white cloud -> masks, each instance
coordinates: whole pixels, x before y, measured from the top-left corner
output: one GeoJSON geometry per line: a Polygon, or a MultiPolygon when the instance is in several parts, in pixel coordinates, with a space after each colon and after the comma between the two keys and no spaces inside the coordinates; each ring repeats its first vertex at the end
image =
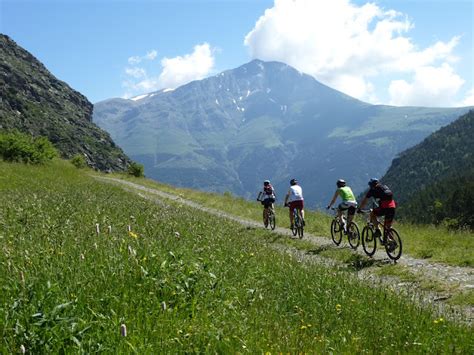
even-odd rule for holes
{"type": "Polygon", "coordinates": [[[423,67],[417,68],[412,82],[410,83],[404,80],[395,80],[391,82],[389,86],[390,100],[390,104],[401,106],[411,105],[432,106],[449,106],[453,104],[453,98],[458,92],[461,87],[464,83],[463,79],[457,75],[449,64],[445,63],[438,67],[423,67]]]}
{"type": "Polygon", "coordinates": [[[135,65],[139,64],[143,61],[146,60],[153,61],[157,56],[158,52],[156,50],[152,50],[149,52],[147,52],[147,54],[143,56],[133,56],[128,58],[128,63],[131,65],[135,65]]]}
{"type": "Polygon", "coordinates": [[[188,54],[184,56],[179,56],[172,58],[166,58],[162,59],[161,63],[163,70],[159,77],[158,81],[162,87],[171,88],[175,88],[191,81],[201,79],[209,75],[214,66],[214,57],[209,44],[205,43],[204,44],[195,46],[192,54],[188,54]]]}
{"type": "MultiPolygon", "coordinates": [[[[273,7],[266,10],[245,38],[244,43],[248,47],[253,58],[281,61],[293,66],[299,70],[309,74],[328,85],[363,100],[374,100],[375,83],[380,75],[393,78],[392,90],[398,94],[398,100],[402,96],[397,87],[404,85],[394,80],[412,74],[414,83],[421,85],[420,80],[430,80],[423,76],[423,68],[431,68],[445,74],[440,78],[447,79],[459,78],[452,69],[447,70],[445,65],[455,63],[457,59],[453,54],[453,50],[460,41],[460,37],[453,37],[447,42],[439,41],[426,48],[419,48],[407,34],[414,26],[407,16],[394,10],[386,10],[373,3],[358,6],[349,0],[275,0],[273,7]]],[[[438,85],[446,88],[433,91],[434,99],[439,98],[439,92],[452,95],[444,101],[453,103],[459,81],[453,83],[445,83],[438,85]]],[[[420,102],[425,102],[428,95],[420,96],[420,102]]],[[[414,103],[420,93],[414,92],[414,103]]],[[[386,88],[377,88],[378,93],[382,89],[386,94],[386,88]]],[[[431,105],[438,104],[432,101],[431,105]]]]}
{"type": "Polygon", "coordinates": [[[474,88],[471,88],[467,93],[463,101],[456,106],[474,106],[474,88]]]}
{"type": "Polygon", "coordinates": [[[137,64],[141,62],[141,57],[137,56],[133,56],[128,58],[128,63],[132,65],[133,65],[137,64]]]}
{"type": "Polygon", "coordinates": [[[142,68],[137,67],[134,67],[130,68],[126,68],[125,71],[126,74],[135,78],[141,78],[146,77],[146,70],[142,68]]]}
{"type": "MultiPolygon", "coordinates": [[[[135,66],[126,68],[125,73],[129,78],[123,84],[127,91],[123,97],[132,97],[140,94],[147,93],[161,89],[173,89],[194,80],[203,79],[212,73],[215,60],[213,50],[208,43],[204,43],[194,46],[192,53],[171,58],[164,57],[161,61],[161,73],[156,76],[152,76],[148,75],[145,69],[135,66]]],[[[144,58],[151,60],[156,59],[157,53],[154,49],[143,57],[132,57],[128,59],[129,65],[131,58],[141,58],[140,61],[132,60],[133,64],[139,64],[144,58]]]]}
{"type": "Polygon", "coordinates": [[[151,50],[153,51],[148,52],[145,56],[146,59],[150,60],[154,60],[157,56],[157,51],[155,50],[151,50]]]}

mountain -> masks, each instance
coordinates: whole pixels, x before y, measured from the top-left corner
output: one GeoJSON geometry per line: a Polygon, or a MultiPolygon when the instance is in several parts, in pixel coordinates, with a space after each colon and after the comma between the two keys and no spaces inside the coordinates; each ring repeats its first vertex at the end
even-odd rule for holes
{"type": "Polygon", "coordinates": [[[474,111],[472,110],[452,123],[430,135],[419,144],[403,152],[395,159],[383,178],[384,182],[397,192],[397,199],[400,205],[398,214],[403,218],[414,222],[435,223],[447,222],[451,226],[474,228],[474,209],[472,203],[474,196],[474,111]]]}
{"type": "Polygon", "coordinates": [[[56,147],[63,158],[70,158],[76,154],[84,154],[89,165],[100,170],[124,170],[129,163],[129,159],[123,152],[112,140],[109,135],[92,122],[93,105],[84,96],[53,76],[34,56],[19,46],[6,35],[0,34],[0,129],[10,130],[15,129],[36,136],[46,136],[56,147]]]}
{"type": "Polygon", "coordinates": [[[133,159],[144,164],[147,176],[171,184],[212,191],[229,191],[248,198],[255,196],[264,179],[270,179],[276,188],[281,202],[291,178],[296,177],[303,186],[307,203],[311,207],[327,204],[335,188],[337,178],[345,178],[356,191],[364,189],[369,176],[382,176],[397,153],[417,143],[429,134],[466,112],[466,108],[393,107],[382,105],[372,105],[359,101],[320,83],[312,77],[281,63],[255,60],[240,67],[203,80],[191,82],[174,90],[163,90],[131,99],[112,99],[96,103],[94,107],[94,121],[111,135],[133,159]]]}

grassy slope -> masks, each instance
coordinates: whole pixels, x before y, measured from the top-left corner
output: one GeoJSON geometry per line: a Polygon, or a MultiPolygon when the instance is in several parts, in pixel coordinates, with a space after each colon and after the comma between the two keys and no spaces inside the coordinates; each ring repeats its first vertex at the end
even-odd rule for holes
{"type": "Polygon", "coordinates": [[[248,228],[193,210],[175,205],[167,207],[140,198],[119,188],[100,183],[58,161],[49,168],[0,163],[0,238],[1,242],[0,275],[0,353],[17,352],[23,344],[29,352],[135,352],[143,353],[196,351],[201,352],[290,352],[303,351],[326,352],[456,352],[473,353],[474,345],[471,329],[439,318],[386,290],[369,288],[344,271],[299,263],[288,255],[279,253],[267,246],[275,240],[273,233],[248,228]],[[95,235],[96,222],[104,229],[112,225],[112,233],[95,235]],[[120,337],[120,324],[127,324],[128,337],[120,337]],[[126,233],[127,225],[132,225],[133,234],[126,233]]]}
{"type": "MultiPolygon", "coordinates": [[[[474,267],[474,233],[466,231],[450,231],[443,227],[416,225],[407,223],[401,224],[395,222],[395,226],[401,234],[404,245],[404,254],[410,256],[453,265],[474,267]]],[[[223,194],[210,193],[187,189],[181,189],[149,180],[141,179],[131,180],[144,185],[158,188],[161,190],[177,194],[207,206],[222,210],[238,216],[260,221],[262,213],[262,208],[259,202],[253,203],[227,193],[223,194]]],[[[307,223],[306,230],[311,233],[329,237],[331,217],[321,212],[306,210],[306,219],[307,223]]],[[[280,226],[289,226],[288,208],[276,207],[277,223],[280,226]]],[[[357,215],[356,220],[361,230],[365,223],[365,219],[357,215]]],[[[284,197],[283,194],[277,203],[281,204],[284,197]]],[[[129,179],[121,175],[116,175],[118,177],[129,179]]]]}

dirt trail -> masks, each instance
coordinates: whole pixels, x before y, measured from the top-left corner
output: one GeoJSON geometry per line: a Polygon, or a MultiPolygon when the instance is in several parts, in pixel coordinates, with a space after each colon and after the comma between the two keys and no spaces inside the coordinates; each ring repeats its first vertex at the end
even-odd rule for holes
{"type": "MultiPolygon", "coordinates": [[[[428,291],[420,289],[415,282],[403,282],[394,277],[379,277],[372,271],[379,266],[364,267],[357,271],[357,276],[362,279],[369,280],[374,284],[385,284],[391,286],[396,290],[409,294],[418,301],[435,305],[441,314],[445,314],[449,308],[453,317],[457,319],[461,319],[471,325],[474,321],[474,305],[459,307],[448,307],[445,301],[451,297],[450,290],[466,291],[474,289],[474,268],[453,266],[430,262],[404,255],[397,262],[406,267],[419,278],[428,282],[434,281],[445,286],[442,291],[428,291]]],[[[157,197],[174,201],[239,223],[245,226],[259,228],[263,227],[261,223],[232,215],[200,204],[169,193],[116,178],[93,176],[105,182],[119,184],[145,198],[157,197]]],[[[290,252],[303,261],[322,263],[326,265],[343,265],[343,263],[311,253],[306,253],[284,245],[280,245],[276,247],[285,252],[290,252]]],[[[304,239],[314,244],[316,250],[336,247],[329,238],[305,233],[304,239]]],[[[380,265],[390,262],[384,251],[377,251],[373,258],[378,261],[380,265]]],[[[293,237],[290,230],[286,228],[277,227],[274,232],[283,235],[293,237]]],[[[356,252],[365,256],[360,247],[356,252]]]]}

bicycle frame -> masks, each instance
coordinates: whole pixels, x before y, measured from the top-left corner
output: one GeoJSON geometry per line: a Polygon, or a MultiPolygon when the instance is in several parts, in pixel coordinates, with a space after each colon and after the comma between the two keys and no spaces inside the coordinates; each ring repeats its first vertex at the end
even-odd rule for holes
{"type": "Polygon", "coordinates": [[[388,226],[385,225],[385,221],[381,222],[378,216],[374,216],[377,223],[378,224],[374,225],[371,219],[371,216],[372,210],[369,210],[365,211],[361,211],[365,214],[367,214],[367,219],[366,224],[374,228],[381,226],[383,227],[382,231],[383,231],[381,235],[377,237],[383,246],[386,242],[387,232],[391,226],[392,225],[388,226]]]}

